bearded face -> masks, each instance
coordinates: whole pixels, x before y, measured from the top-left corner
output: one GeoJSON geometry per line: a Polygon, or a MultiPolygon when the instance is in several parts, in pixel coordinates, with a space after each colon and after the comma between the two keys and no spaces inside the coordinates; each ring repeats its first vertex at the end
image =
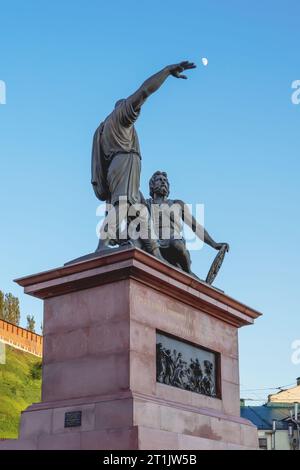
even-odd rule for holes
{"type": "Polygon", "coordinates": [[[158,174],[157,174],[154,180],[153,185],[153,193],[154,193],[159,196],[166,197],[164,196],[168,196],[169,192],[169,184],[167,176],[162,173],[158,174]]]}

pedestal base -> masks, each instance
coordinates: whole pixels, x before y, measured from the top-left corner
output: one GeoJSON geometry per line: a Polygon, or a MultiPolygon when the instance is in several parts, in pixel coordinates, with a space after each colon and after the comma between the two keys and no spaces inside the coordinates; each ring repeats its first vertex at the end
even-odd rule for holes
{"type": "Polygon", "coordinates": [[[65,404],[45,403],[43,407],[34,405],[21,414],[20,440],[8,440],[0,443],[0,449],[26,449],[53,450],[57,449],[108,450],[213,450],[257,449],[257,431],[255,427],[244,419],[227,416],[221,413],[213,413],[208,409],[200,409],[184,406],[179,403],[161,400],[158,404],[150,397],[127,394],[127,397],[104,398],[100,401],[80,403],[74,399],[65,404]],[[66,412],[82,411],[82,421],[80,427],[68,428],[64,427],[66,412]]]}
{"type": "Polygon", "coordinates": [[[44,340],[42,402],[31,406],[21,415],[20,440],[0,442],[0,449],[94,449],[98,450],[157,449],[185,450],[190,449],[254,449],[258,447],[257,430],[252,424],[240,417],[237,331],[240,326],[251,324],[260,314],[205,284],[137,249],[128,249],[18,280],[27,293],[44,299],[44,340]],[[211,396],[158,382],[157,363],[157,335],[162,333],[216,354],[216,381],[217,393],[211,396]]]}

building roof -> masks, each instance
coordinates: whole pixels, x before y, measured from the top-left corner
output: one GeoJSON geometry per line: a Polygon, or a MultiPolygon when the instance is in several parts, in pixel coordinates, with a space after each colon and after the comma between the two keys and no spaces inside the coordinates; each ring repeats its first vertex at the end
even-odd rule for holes
{"type": "Polygon", "coordinates": [[[287,420],[290,416],[290,410],[294,409],[293,405],[288,404],[284,404],[273,406],[269,406],[265,404],[261,406],[241,406],[241,416],[246,419],[250,421],[260,430],[272,430],[273,424],[273,420],[277,420],[276,427],[277,430],[284,430],[288,429],[288,422],[287,420]]]}
{"type": "Polygon", "coordinates": [[[282,390],[275,394],[269,395],[268,400],[268,402],[277,403],[288,403],[293,404],[291,403],[299,402],[300,404],[300,385],[296,386],[286,390],[282,390]]]}

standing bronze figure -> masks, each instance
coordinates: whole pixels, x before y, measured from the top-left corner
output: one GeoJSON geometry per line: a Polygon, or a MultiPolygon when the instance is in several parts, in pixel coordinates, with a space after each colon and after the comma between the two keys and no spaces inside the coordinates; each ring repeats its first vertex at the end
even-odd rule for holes
{"type": "MultiPolygon", "coordinates": [[[[138,90],[126,99],[122,99],[116,102],[114,110],[109,115],[98,127],[94,135],[92,155],[92,184],[97,198],[110,204],[117,209],[118,216],[116,220],[108,214],[106,231],[101,236],[97,250],[101,250],[112,243],[120,243],[121,224],[123,220],[127,219],[127,213],[130,205],[141,202],[140,187],[141,155],[138,137],[134,124],[138,117],[142,106],[150,95],[157,91],[169,76],[184,79],[188,78],[182,72],[196,67],[194,63],[184,61],[178,64],[169,65],[145,81],[138,90]]],[[[160,258],[159,246],[155,240],[150,240],[150,252],[160,258]]]]}

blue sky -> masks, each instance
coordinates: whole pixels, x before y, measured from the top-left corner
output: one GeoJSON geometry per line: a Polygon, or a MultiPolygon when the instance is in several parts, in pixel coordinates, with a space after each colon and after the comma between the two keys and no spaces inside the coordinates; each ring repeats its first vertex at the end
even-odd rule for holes
{"type": "MultiPolygon", "coordinates": [[[[192,204],[204,203],[206,228],[217,241],[228,241],[232,248],[215,283],[227,293],[265,314],[254,326],[240,330],[240,361],[242,390],[272,387],[293,383],[300,374],[300,366],[291,363],[291,342],[300,338],[299,285],[299,141],[300,107],[291,103],[292,82],[300,78],[300,6],[298,1],[169,0],[159,1],[44,0],[0,1],[1,18],[0,39],[0,77],[7,85],[7,105],[0,105],[0,198],[1,220],[0,243],[0,289],[19,295],[24,320],[27,313],[34,314],[40,326],[42,315],[42,302],[24,295],[12,279],[62,265],[69,260],[94,250],[97,243],[95,232],[97,203],[90,185],[90,152],[93,132],[100,122],[111,110],[116,99],[128,96],[150,75],[166,65],[187,59],[199,64],[186,81],[171,78],[145,105],[137,126],[143,155],[142,190],[147,194],[147,182],[154,170],[167,170],[171,184],[171,195],[192,204]],[[204,68],[200,57],[207,57],[210,63],[204,68]]],[[[206,246],[201,252],[192,252],[193,270],[201,277],[205,277],[215,252],[206,246]]],[[[269,391],[243,392],[242,396],[264,398],[269,391]]]]}

